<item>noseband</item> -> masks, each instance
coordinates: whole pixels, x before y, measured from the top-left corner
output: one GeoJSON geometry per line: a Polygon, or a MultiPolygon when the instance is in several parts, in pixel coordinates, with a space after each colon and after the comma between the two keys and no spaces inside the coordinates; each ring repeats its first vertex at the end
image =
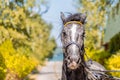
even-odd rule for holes
{"type": "Polygon", "coordinates": [[[64,46],[62,47],[64,48],[66,53],[67,53],[67,49],[69,46],[73,44],[77,46],[78,47],[80,52],[83,53],[83,51],[84,45],[80,46],[78,45],[80,44],[76,44],[78,43],[71,41],[73,42],[71,42],[64,46]]]}
{"type": "Polygon", "coordinates": [[[73,44],[77,46],[79,48],[80,48],[79,44],[76,44],[78,43],[71,41],[73,42],[71,42],[64,46],[64,48],[68,48],[69,46],[73,44]]]}
{"type": "MultiPolygon", "coordinates": [[[[78,46],[80,45],[75,42],[71,42],[69,43],[63,47],[65,49],[65,53],[67,53],[67,49],[70,45],[74,44],[75,45],[79,48],[79,52],[82,54],[79,55],[83,55],[84,51],[84,45],[80,46],[78,46]]],[[[65,54],[65,63],[69,58],[71,56],[66,56],[65,54]]],[[[79,58],[77,62],[79,65],[81,62],[81,58],[79,58]]]]}

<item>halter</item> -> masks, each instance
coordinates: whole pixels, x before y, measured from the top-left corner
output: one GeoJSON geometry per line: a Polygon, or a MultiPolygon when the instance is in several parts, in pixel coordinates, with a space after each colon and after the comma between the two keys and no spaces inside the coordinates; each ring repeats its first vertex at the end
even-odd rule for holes
{"type": "Polygon", "coordinates": [[[78,24],[83,25],[82,22],[78,21],[70,21],[64,24],[64,25],[66,28],[68,24],[74,23],[78,24]]]}

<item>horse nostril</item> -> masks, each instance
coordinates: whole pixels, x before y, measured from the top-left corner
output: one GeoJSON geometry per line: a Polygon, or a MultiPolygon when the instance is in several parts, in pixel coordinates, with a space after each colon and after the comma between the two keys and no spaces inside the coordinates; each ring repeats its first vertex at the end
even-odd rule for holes
{"type": "Polygon", "coordinates": [[[75,61],[73,61],[68,64],[68,68],[73,70],[76,69],[77,69],[78,65],[75,61]]]}
{"type": "Polygon", "coordinates": [[[70,56],[68,58],[70,61],[70,56]]]}
{"type": "Polygon", "coordinates": [[[71,57],[69,56],[68,55],[67,60],[71,60],[71,57]]]}
{"type": "Polygon", "coordinates": [[[76,62],[77,64],[81,62],[81,59],[75,56],[68,56],[67,59],[68,62],[76,62]]]}

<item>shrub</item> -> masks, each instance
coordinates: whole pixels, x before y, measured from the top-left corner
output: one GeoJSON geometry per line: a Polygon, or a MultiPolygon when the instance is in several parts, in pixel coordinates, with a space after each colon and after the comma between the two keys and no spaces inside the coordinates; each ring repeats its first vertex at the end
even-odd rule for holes
{"type": "MultiPolygon", "coordinates": [[[[0,22],[0,54],[3,56],[0,56],[0,67],[2,71],[0,71],[1,72],[0,75],[4,74],[4,70],[3,69],[7,70],[7,75],[14,78],[19,77],[24,78],[38,63],[37,59],[31,56],[33,56],[37,57],[38,60],[39,58],[40,63],[43,63],[43,60],[45,60],[45,58],[53,54],[52,53],[52,52],[56,45],[54,40],[51,40],[50,36],[50,32],[52,28],[52,25],[48,24],[42,19],[40,14],[38,13],[31,15],[32,14],[31,10],[37,5],[35,0],[27,1],[29,0],[13,0],[9,1],[5,0],[2,1],[0,0],[0,22]],[[5,63],[6,68],[3,66],[5,63]],[[7,4],[9,5],[6,5],[7,4]],[[11,76],[12,75],[14,76],[11,76]]],[[[16,80],[18,79],[13,79],[8,77],[9,80],[16,80]]],[[[39,6],[41,4],[40,2],[39,6]]],[[[1,80],[1,77],[0,79],[1,80]]]]}
{"type": "MultiPolygon", "coordinates": [[[[120,70],[120,51],[118,52],[117,53],[117,54],[112,55],[106,62],[106,67],[111,70],[120,70]]],[[[110,73],[114,76],[120,77],[120,72],[112,72],[110,73]]]]}
{"type": "Polygon", "coordinates": [[[4,80],[6,72],[6,68],[5,61],[2,55],[1,54],[0,52],[0,79],[3,80],[4,80]]]}
{"type": "MultiPolygon", "coordinates": [[[[104,65],[106,58],[107,60],[109,56],[110,58],[110,53],[107,52],[103,50],[98,50],[92,49],[92,50],[88,48],[86,48],[85,51],[88,56],[89,57],[93,60],[94,60],[102,64],[103,65],[104,65]]],[[[86,57],[85,56],[85,58],[86,58],[86,57]]]]}
{"type": "MultiPolygon", "coordinates": [[[[8,70],[7,73],[8,75],[10,71],[11,74],[12,72],[11,76],[12,77],[12,75],[16,75],[20,78],[24,78],[26,76],[38,65],[38,61],[33,57],[24,55],[21,51],[21,54],[19,51],[19,53],[14,49],[11,41],[10,40],[6,40],[3,44],[0,45],[0,52],[2,55],[4,59],[5,60],[1,62],[5,62],[6,68],[8,70]]],[[[16,79],[11,78],[11,80],[15,80],[16,79]]]]}
{"type": "Polygon", "coordinates": [[[109,46],[109,52],[114,53],[120,49],[120,32],[114,36],[110,41],[109,46]]]}

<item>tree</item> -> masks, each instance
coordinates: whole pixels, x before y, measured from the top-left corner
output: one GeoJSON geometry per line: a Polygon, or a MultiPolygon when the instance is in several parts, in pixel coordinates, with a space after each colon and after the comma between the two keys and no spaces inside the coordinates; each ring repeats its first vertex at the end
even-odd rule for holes
{"type": "Polygon", "coordinates": [[[0,36],[0,43],[4,42],[4,40],[8,39],[12,40],[13,43],[15,48],[19,50],[20,49],[24,46],[24,47],[28,47],[35,53],[39,54],[41,53],[48,54],[47,44],[52,44],[51,47],[51,49],[56,46],[55,45],[53,41],[49,39],[50,29],[51,31],[51,26],[50,26],[43,21],[40,16],[39,13],[37,13],[33,15],[32,12],[34,12],[34,8],[38,8],[34,5],[36,5],[36,1],[34,0],[29,1],[27,0],[4,0],[6,1],[1,1],[0,8],[1,6],[0,14],[1,12],[0,21],[0,29],[1,27],[0,36]],[[44,48],[45,47],[47,48],[44,48]]]}
{"type": "MultiPolygon", "coordinates": [[[[107,69],[112,70],[119,70],[119,64],[118,66],[119,58],[119,51],[118,54],[113,55],[107,52],[102,49],[101,48],[101,44],[103,40],[104,34],[106,23],[109,19],[110,16],[111,18],[111,14],[114,19],[114,16],[118,14],[120,6],[120,0],[78,0],[78,2],[80,6],[78,8],[79,12],[85,12],[87,13],[87,17],[86,32],[86,48],[87,46],[86,51],[86,53],[94,60],[98,61],[100,64],[100,62],[104,64],[102,65],[105,65],[107,69]]],[[[115,40],[116,39],[111,39],[110,44],[110,49],[115,50],[115,49],[118,50],[118,48],[113,49],[113,43],[115,47],[115,43],[113,42],[117,42],[113,40],[115,40]]],[[[119,76],[120,73],[118,72],[113,73],[112,71],[112,75],[114,76],[118,76],[119,78],[120,74],[119,76]]]]}
{"type": "MultiPolygon", "coordinates": [[[[33,59],[35,58],[39,59],[39,63],[43,63],[44,59],[49,56],[52,55],[52,52],[55,47],[55,41],[49,37],[51,28],[52,28],[52,25],[48,24],[42,19],[40,14],[38,13],[40,12],[35,12],[35,8],[36,10],[38,8],[40,4],[36,3],[36,0],[0,0],[0,52],[3,57],[5,61],[5,62],[6,69],[10,70],[8,73],[16,75],[20,77],[21,78],[25,77],[26,75],[34,69],[37,64],[36,60],[33,59]],[[23,63],[25,65],[21,65],[21,68],[17,68],[23,63]],[[37,4],[37,8],[36,6],[37,4]],[[16,66],[13,66],[14,65],[16,66]]],[[[0,67],[2,67],[1,64],[0,67]]],[[[12,77],[11,74],[10,76],[12,77]]]]}
{"type": "Polygon", "coordinates": [[[109,17],[108,15],[112,13],[114,17],[114,15],[118,13],[120,3],[119,1],[117,2],[114,0],[78,0],[78,2],[80,5],[78,8],[79,12],[85,12],[87,13],[87,17],[86,32],[86,45],[90,47],[92,48],[90,49],[96,49],[101,47],[101,43],[103,39],[105,26],[106,24],[107,18],[105,17],[109,17]],[[91,43],[93,44],[88,44],[91,43]]]}

